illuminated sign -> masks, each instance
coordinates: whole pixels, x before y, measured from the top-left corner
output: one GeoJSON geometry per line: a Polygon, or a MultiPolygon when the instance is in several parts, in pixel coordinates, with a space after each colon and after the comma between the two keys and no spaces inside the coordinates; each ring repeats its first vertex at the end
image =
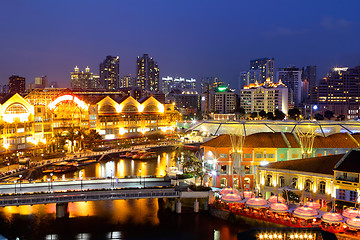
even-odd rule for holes
{"type": "Polygon", "coordinates": [[[87,109],[87,107],[88,107],[86,103],[82,101],[78,98],[76,96],[70,95],[65,95],[61,96],[56,99],[48,105],[49,109],[53,110],[54,108],[55,110],[56,105],[63,101],[73,101],[77,104],[79,108],[83,109],[87,109]]]}
{"type": "Polygon", "coordinates": [[[227,88],[228,87],[218,87],[218,91],[221,92],[225,91],[227,88]]]}

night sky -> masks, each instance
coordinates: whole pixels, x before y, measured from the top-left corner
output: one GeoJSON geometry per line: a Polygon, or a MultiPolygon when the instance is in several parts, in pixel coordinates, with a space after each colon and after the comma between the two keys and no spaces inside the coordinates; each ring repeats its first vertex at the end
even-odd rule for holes
{"type": "Polygon", "coordinates": [[[284,1],[280,0],[270,1],[254,0],[250,1],[230,0],[219,1],[185,0],[180,1],[164,0],[155,0],[57,1],[53,0],[39,1],[13,1],[0,0],[0,84],[7,84],[9,75],[16,74],[26,77],[26,83],[32,83],[37,76],[48,75],[49,81],[56,80],[61,87],[70,87],[70,73],[77,64],[82,71],[88,65],[94,73],[98,74],[100,62],[108,55],[118,55],[120,59],[120,76],[127,74],[135,74],[136,57],[146,52],[158,62],[161,76],[174,75],[189,77],[216,76],[236,87],[240,71],[249,69],[249,61],[256,58],[275,57],[275,67],[318,65],[318,78],[324,77],[329,68],[336,66],[360,66],[360,0],[334,1],[284,1]]]}

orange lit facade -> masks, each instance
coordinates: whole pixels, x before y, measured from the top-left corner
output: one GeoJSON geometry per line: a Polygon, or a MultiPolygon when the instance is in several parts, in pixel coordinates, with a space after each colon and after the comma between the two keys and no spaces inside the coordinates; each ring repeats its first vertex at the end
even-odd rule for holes
{"type": "Polygon", "coordinates": [[[0,151],[28,149],[40,145],[44,145],[51,141],[56,133],[63,133],[67,131],[71,128],[87,130],[95,129],[101,135],[104,140],[109,140],[132,136],[141,136],[153,133],[169,133],[173,131],[177,122],[181,117],[172,104],[162,104],[153,97],[147,97],[142,99],[136,100],[130,96],[125,96],[115,100],[109,97],[93,97],[89,98],[79,97],[75,95],[68,89],[46,89],[44,90],[37,90],[24,97],[18,94],[11,95],[0,100],[0,130],[2,134],[0,140],[0,151]]]}

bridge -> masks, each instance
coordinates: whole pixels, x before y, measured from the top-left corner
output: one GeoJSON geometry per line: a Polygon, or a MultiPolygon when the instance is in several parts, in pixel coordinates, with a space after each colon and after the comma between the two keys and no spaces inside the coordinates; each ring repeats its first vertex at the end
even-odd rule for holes
{"type": "Polygon", "coordinates": [[[84,180],[70,181],[49,182],[37,183],[28,183],[0,184],[0,191],[2,195],[0,197],[0,206],[14,206],[56,203],[56,216],[60,218],[66,216],[69,202],[94,201],[127,199],[156,198],[177,199],[176,204],[176,212],[181,213],[181,198],[192,198],[196,199],[194,203],[194,210],[199,208],[198,198],[209,198],[209,192],[190,192],[186,191],[182,192],[168,181],[164,181],[164,178],[144,178],[140,179],[109,179],[84,180]]]}

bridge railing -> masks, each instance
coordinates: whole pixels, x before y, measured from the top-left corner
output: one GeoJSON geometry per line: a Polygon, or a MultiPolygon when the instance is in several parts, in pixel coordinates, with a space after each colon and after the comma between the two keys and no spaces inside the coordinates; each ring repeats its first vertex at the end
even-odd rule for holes
{"type": "Polygon", "coordinates": [[[9,206],[28,205],[39,204],[56,203],[69,202],[88,201],[111,200],[128,199],[151,198],[175,198],[180,196],[179,192],[172,189],[170,190],[147,189],[149,190],[142,190],[138,192],[133,191],[123,190],[104,191],[93,193],[94,192],[84,193],[84,192],[76,194],[72,193],[73,194],[40,194],[36,196],[32,195],[28,195],[8,197],[0,199],[0,206],[9,206]]]}

